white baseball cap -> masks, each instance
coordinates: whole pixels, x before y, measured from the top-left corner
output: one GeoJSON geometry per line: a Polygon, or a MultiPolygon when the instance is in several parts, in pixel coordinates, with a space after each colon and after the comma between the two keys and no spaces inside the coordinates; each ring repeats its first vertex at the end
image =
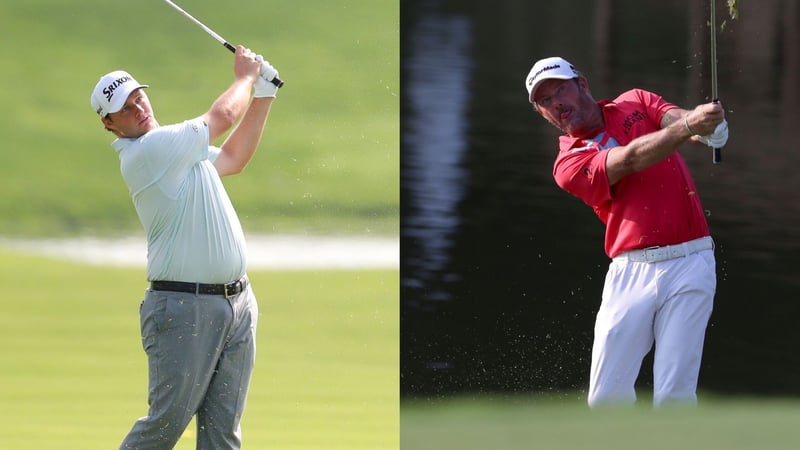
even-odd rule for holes
{"type": "Polygon", "coordinates": [[[136,89],[149,87],[149,85],[144,85],[139,83],[126,71],[118,70],[109,73],[101,77],[94,89],[91,96],[91,104],[96,113],[102,117],[104,117],[108,114],[117,112],[122,108],[131,92],[135,91],[136,89]]]}
{"type": "Polygon", "coordinates": [[[550,57],[539,60],[535,63],[525,79],[525,84],[528,94],[528,99],[530,103],[534,103],[533,99],[537,87],[544,81],[548,79],[571,79],[580,76],[579,72],[575,69],[573,65],[561,57],[550,57]]]}

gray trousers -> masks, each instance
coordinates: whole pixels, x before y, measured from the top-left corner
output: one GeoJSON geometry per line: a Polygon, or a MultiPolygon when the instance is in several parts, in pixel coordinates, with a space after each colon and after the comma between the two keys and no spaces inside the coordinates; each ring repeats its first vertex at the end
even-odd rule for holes
{"type": "Polygon", "coordinates": [[[241,449],[240,423],[244,408],[255,357],[258,305],[249,283],[247,288],[237,295],[228,299],[223,296],[147,290],[140,311],[142,342],[148,358],[149,373],[148,416],[139,419],[121,444],[120,449],[172,449],[191,420],[196,414],[197,434],[197,449],[241,449]]]}

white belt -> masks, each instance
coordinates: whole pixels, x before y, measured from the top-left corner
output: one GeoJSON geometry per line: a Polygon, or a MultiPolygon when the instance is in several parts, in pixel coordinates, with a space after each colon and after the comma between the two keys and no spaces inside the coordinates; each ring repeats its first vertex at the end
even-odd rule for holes
{"type": "Polygon", "coordinates": [[[653,263],[682,257],[705,250],[709,250],[714,248],[714,244],[713,239],[709,236],[678,244],[665,246],[658,246],[624,252],[615,257],[614,260],[653,263]]]}

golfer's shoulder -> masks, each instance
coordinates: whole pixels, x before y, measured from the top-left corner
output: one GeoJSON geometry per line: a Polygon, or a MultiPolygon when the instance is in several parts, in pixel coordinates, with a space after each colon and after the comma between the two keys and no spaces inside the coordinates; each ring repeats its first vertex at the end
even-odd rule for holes
{"type": "Polygon", "coordinates": [[[608,122],[610,116],[621,117],[626,121],[636,119],[640,119],[644,116],[649,116],[654,118],[658,122],[662,114],[668,110],[677,107],[657,93],[638,88],[634,88],[624,92],[612,101],[602,105],[608,122]]]}
{"type": "Polygon", "coordinates": [[[192,141],[204,137],[208,135],[208,127],[202,117],[190,119],[179,122],[160,126],[150,131],[141,139],[143,144],[150,146],[173,145],[184,140],[188,140],[192,141]]]}
{"type": "Polygon", "coordinates": [[[645,89],[639,88],[632,88],[625,91],[618,95],[614,100],[615,104],[624,101],[640,101],[652,99],[657,98],[662,98],[659,94],[645,89]]]}

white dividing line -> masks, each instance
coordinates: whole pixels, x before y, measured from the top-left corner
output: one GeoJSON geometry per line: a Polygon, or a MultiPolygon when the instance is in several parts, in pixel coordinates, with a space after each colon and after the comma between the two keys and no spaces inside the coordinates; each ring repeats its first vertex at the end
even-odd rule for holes
{"type": "MultiPolygon", "coordinates": [[[[400,247],[398,238],[282,235],[249,235],[247,239],[249,269],[340,269],[399,268],[400,247]]],[[[146,263],[146,245],[144,237],[108,238],[23,239],[0,237],[0,248],[90,264],[133,267],[144,267],[146,263]]]]}

